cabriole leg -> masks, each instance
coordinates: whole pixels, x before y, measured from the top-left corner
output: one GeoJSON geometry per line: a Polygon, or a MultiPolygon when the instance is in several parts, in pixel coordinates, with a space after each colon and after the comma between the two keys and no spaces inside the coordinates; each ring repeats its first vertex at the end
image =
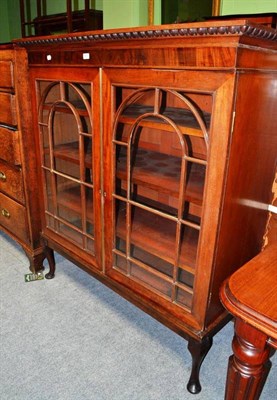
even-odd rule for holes
{"type": "Polygon", "coordinates": [[[190,351],[192,358],[192,366],[191,375],[187,387],[188,391],[193,394],[197,394],[201,391],[201,387],[199,377],[200,368],[205,357],[210,349],[212,345],[212,337],[205,337],[202,341],[198,341],[194,339],[189,339],[188,346],[188,350],[190,351]]]}
{"type": "Polygon", "coordinates": [[[56,267],[54,255],[54,251],[49,246],[48,248],[47,242],[43,240],[43,243],[44,253],[47,259],[49,266],[49,271],[45,276],[46,279],[53,279],[55,275],[55,269],[56,267]]]}
{"type": "Polygon", "coordinates": [[[32,273],[38,273],[38,272],[43,270],[44,269],[43,264],[43,262],[45,258],[46,257],[44,252],[43,252],[41,248],[41,252],[37,254],[33,254],[29,253],[25,250],[25,253],[29,260],[30,264],[29,268],[32,273]]]}

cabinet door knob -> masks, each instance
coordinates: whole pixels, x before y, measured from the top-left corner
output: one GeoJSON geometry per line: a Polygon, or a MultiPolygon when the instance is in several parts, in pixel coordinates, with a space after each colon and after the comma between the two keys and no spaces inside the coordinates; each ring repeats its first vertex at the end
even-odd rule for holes
{"type": "Polygon", "coordinates": [[[6,179],[6,174],[4,172],[0,171],[0,180],[4,182],[5,182],[7,178],[6,179]]]}
{"type": "Polygon", "coordinates": [[[10,214],[8,210],[4,208],[1,210],[2,215],[6,218],[10,218],[10,214]]]}

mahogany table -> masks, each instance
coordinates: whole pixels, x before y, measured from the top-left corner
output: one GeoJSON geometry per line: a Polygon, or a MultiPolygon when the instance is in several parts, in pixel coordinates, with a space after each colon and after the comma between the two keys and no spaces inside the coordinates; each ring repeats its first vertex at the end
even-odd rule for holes
{"type": "Polygon", "coordinates": [[[261,253],[246,264],[227,279],[222,286],[220,294],[221,300],[226,309],[235,317],[235,333],[232,346],[234,354],[230,357],[229,361],[226,385],[225,400],[257,400],[260,396],[264,384],[271,366],[271,363],[269,359],[271,351],[277,348],[277,242],[272,244],[261,253]]]}

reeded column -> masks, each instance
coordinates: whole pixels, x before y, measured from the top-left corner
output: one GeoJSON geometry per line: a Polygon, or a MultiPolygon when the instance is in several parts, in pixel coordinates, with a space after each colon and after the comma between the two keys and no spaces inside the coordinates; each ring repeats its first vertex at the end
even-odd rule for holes
{"type": "Polygon", "coordinates": [[[230,357],[229,362],[226,387],[225,400],[255,400],[259,399],[262,389],[271,366],[271,362],[269,361],[270,347],[267,343],[268,336],[253,327],[245,323],[238,318],[235,323],[235,334],[232,345],[233,351],[234,354],[230,357]]]}

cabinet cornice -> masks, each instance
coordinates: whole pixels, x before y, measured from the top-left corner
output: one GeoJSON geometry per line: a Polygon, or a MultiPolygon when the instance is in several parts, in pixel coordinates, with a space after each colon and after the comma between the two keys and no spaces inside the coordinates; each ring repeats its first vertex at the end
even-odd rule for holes
{"type": "Polygon", "coordinates": [[[244,36],[272,41],[277,41],[277,31],[262,25],[253,24],[243,20],[235,24],[225,21],[224,25],[222,20],[220,24],[206,22],[200,23],[181,24],[175,25],[162,25],[153,27],[141,27],[129,29],[95,31],[72,34],[67,34],[56,36],[34,37],[19,39],[15,41],[19,46],[48,45],[65,43],[72,44],[79,42],[95,42],[116,41],[140,39],[146,40],[164,38],[177,38],[184,39],[189,37],[222,36],[244,36]]]}

